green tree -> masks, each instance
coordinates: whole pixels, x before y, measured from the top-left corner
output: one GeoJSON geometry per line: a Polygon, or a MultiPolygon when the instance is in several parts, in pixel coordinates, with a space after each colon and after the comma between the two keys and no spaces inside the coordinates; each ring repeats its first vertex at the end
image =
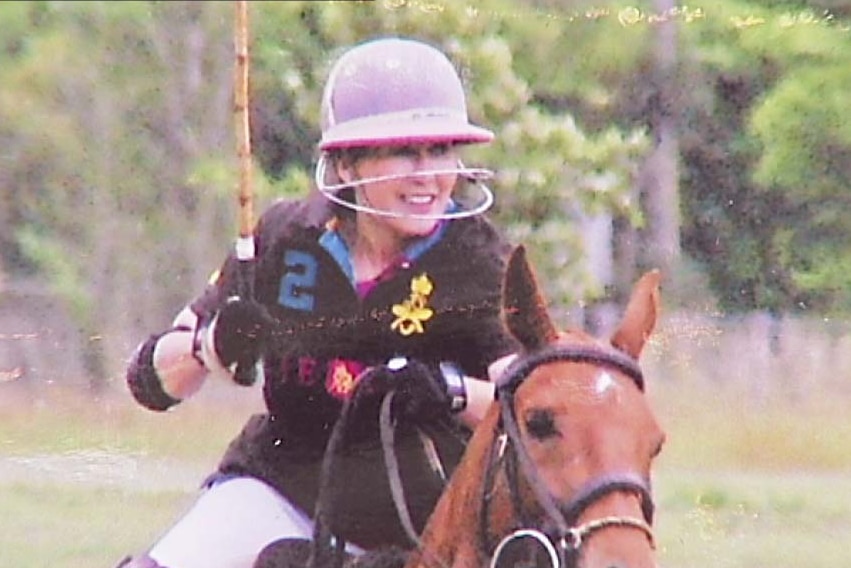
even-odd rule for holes
{"type": "MultiPolygon", "coordinates": [[[[3,261],[14,271],[41,274],[71,307],[89,347],[87,357],[92,375],[101,379],[119,372],[130,349],[145,331],[158,328],[201,286],[235,236],[234,149],[231,109],[232,3],[167,2],[2,3],[0,10],[4,32],[0,93],[0,139],[3,143],[2,202],[3,261]]],[[[568,26],[569,18],[539,7],[533,27],[512,2],[494,0],[479,4],[430,2],[380,3],[252,3],[252,114],[261,204],[272,196],[306,192],[318,127],[319,90],[335,53],[344,46],[376,34],[412,34],[440,44],[460,66],[471,93],[471,115],[497,131],[498,143],[472,153],[469,161],[493,165],[499,173],[494,185],[500,205],[494,213],[516,239],[529,242],[557,304],[585,296],[600,284],[582,275],[579,221],[588,214],[612,214],[622,219],[638,219],[628,191],[646,142],[640,133],[612,128],[586,133],[565,109],[555,108],[537,97],[523,59],[515,60],[515,45],[533,45],[536,33],[559,34],[548,26],[568,26]]]]}
{"type": "MultiPolygon", "coordinates": [[[[377,34],[410,34],[439,44],[459,66],[469,91],[472,118],[496,130],[495,144],[471,150],[468,160],[497,170],[495,218],[515,240],[528,243],[554,303],[564,306],[603,293],[610,281],[591,270],[583,257],[590,244],[615,236],[612,254],[627,268],[649,262],[647,237],[660,222],[638,181],[649,152],[660,148],[660,119],[673,120],[679,159],[683,251],[701,264],[723,309],[848,311],[851,230],[843,223],[851,141],[847,120],[849,81],[849,1],[723,1],[702,8],[672,7],[656,2],[556,2],[548,0],[465,2],[402,0],[393,2],[252,2],[252,115],[260,205],[274,196],[306,192],[318,133],[319,93],[330,64],[341,48],[377,34]],[[659,31],[676,24],[676,59],[665,61],[659,31]]],[[[235,235],[235,154],[231,110],[232,4],[184,2],[0,2],[0,189],[0,257],[5,273],[42,275],[72,308],[90,348],[90,368],[101,377],[112,374],[144,331],[157,328],[202,284],[235,235]]]]}
{"type": "Polygon", "coordinates": [[[706,86],[699,97],[691,97],[684,120],[690,131],[683,155],[686,170],[683,181],[687,224],[683,228],[686,251],[704,263],[723,307],[734,310],[767,309],[778,312],[806,309],[824,313],[847,312],[851,302],[847,272],[850,231],[840,217],[847,204],[849,136],[842,116],[849,110],[846,94],[849,88],[849,25],[833,15],[800,2],[723,2],[716,5],[700,27],[688,31],[691,79],[706,86]]]}
{"type": "Polygon", "coordinates": [[[4,212],[12,221],[2,236],[11,244],[4,260],[21,270],[37,270],[69,305],[87,341],[86,361],[96,383],[114,371],[139,337],[139,328],[155,328],[185,300],[185,290],[205,281],[195,266],[212,265],[214,243],[223,244],[223,203],[216,190],[193,183],[191,174],[206,161],[230,153],[230,69],[231,49],[226,6],[200,6],[193,3],[138,3],[70,2],[3,5],[3,16],[28,21],[29,29],[3,72],[0,88],[0,130],[7,168],[3,168],[4,212]]]}

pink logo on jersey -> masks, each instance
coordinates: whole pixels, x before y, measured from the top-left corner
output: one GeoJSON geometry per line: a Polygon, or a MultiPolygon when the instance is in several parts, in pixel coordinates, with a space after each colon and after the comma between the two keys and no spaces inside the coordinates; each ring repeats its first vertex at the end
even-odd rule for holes
{"type": "Polygon", "coordinates": [[[363,364],[357,361],[340,359],[335,359],[328,362],[327,366],[326,383],[326,391],[336,398],[344,400],[350,398],[361,377],[362,371],[366,368],[363,364]]]}

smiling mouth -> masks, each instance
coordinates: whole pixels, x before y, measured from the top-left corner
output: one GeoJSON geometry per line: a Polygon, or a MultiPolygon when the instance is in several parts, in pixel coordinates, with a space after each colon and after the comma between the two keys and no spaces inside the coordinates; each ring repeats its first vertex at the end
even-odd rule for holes
{"type": "Polygon", "coordinates": [[[431,205],[436,200],[436,196],[432,195],[403,195],[401,199],[404,203],[417,206],[422,206],[431,205]]]}

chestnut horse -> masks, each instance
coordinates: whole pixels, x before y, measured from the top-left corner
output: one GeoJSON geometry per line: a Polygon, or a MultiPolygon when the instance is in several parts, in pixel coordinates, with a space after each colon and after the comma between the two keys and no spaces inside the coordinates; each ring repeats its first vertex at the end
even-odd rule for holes
{"type": "Polygon", "coordinates": [[[650,568],[656,566],[652,527],[653,503],[650,488],[651,465],[665,438],[643,393],[644,378],[636,362],[655,325],[659,306],[659,271],[648,272],[636,283],[621,323],[608,342],[598,341],[583,331],[559,331],[552,322],[523,247],[517,247],[508,263],[503,304],[506,325],[524,348],[497,381],[498,397],[477,429],[424,530],[417,548],[410,556],[405,568],[539,566],[601,568],[650,568]]]}

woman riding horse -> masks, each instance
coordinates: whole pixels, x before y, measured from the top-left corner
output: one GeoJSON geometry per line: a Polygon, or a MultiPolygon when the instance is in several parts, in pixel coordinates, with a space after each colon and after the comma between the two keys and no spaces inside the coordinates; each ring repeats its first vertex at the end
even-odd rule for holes
{"type": "Polygon", "coordinates": [[[142,406],[161,412],[190,398],[211,374],[232,377],[236,369],[250,368],[262,360],[266,412],[252,417],[230,446],[193,507],[142,556],[125,560],[124,567],[213,568],[249,568],[264,547],[280,539],[312,539],[325,448],[344,404],[368,370],[381,370],[350,422],[331,495],[334,511],[330,532],[354,554],[384,546],[412,547],[393,503],[375,425],[378,402],[384,393],[393,389],[399,463],[414,529],[421,530],[463,451],[471,430],[493,398],[493,384],[485,380],[489,364],[518,347],[500,322],[500,291],[509,246],[482,214],[494,198],[482,181],[490,172],[464,166],[459,158],[464,145],[489,142],[494,134],[469,122],[461,79],[447,57],[430,45],[409,39],[382,38],[354,46],[332,68],[322,97],[320,155],[316,168],[317,192],[298,202],[276,202],[262,216],[256,228],[255,298],[240,297],[238,261],[230,255],[204,291],[179,313],[170,327],[140,343],[126,372],[129,389],[142,406]],[[472,203],[462,203],[455,189],[468,183],[473,189],[472,203]]]}

